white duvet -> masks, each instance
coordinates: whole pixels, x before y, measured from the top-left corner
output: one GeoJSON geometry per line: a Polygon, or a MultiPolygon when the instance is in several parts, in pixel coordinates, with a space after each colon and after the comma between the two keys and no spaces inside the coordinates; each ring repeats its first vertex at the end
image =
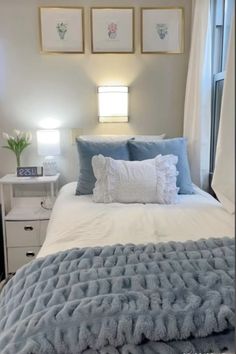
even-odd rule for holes
{"type": "Polygon", "coordinates": [[[172,205],[144,204],[124,204],[116,203],[108,204],[96,203],[92,201],[92,196],[75,196],[76,183],[73,182],[66,185],[62,188],[56,201],[53,209],[47,232],[46,239],[38,255],[40,257],[60,251],[75,247],[98,246],[121,243],[131,243],[164,242],[172,240],[184,241],[189,239],[194,240],[201,238],[228,236],[234,236],[234,216],[230,214],[212,197],[195,186],[195,195],[178,195],[178,204],[172,205]]]}

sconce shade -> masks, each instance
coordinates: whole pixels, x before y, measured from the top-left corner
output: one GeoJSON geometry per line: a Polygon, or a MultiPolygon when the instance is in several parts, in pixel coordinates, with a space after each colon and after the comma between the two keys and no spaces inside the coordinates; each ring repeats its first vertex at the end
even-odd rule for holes
{"type": "Polygon", "coordinates": [[[38,131],[37,132],[37,136],[38,154],[42,156],[53,156],[60,155],[60,135],[59,130],[40,130],[38,131]]]}
{"type": "Polygon", "coordinates": [[[99,118],[99,122],[128,122],[128,87],[124,86],[102,86],[98,88],[98,105],[99,113],[98,111],[99,118]]]}

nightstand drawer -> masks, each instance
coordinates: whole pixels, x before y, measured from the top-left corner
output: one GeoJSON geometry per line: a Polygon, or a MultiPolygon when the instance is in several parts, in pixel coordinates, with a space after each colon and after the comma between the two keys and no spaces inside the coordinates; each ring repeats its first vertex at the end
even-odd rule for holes
{"type": "Polygon", "coordinates": [[[13,247],[34,246],[40,246],[39,235],[39,221],[7,221],[6,224],[6,229],[7,247],[13,247]]]}
{"type": "Polygon", "coordinates": [[[35,258],[40,249],[40,247],[11,247],[7,249],[8,255],[8,272],[10,273],[14,273],[19,268],[25,264],[29,262],[35,258]]]}

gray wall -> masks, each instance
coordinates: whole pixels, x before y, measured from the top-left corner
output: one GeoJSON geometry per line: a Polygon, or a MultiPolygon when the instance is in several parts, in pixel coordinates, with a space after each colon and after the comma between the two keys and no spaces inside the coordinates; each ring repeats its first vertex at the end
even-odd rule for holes
{"type": "MultiPolygon", "coordinates": [[[[189,53],[191,20],[191,0],[185,0],[62,0],[0,0],[0,135],[3,131],[10,132],[15,128],[33,131],[33,144],[22,154],[22,163],[26,165],[40,164],[41,158],[37,156],[37,152],[35,132],[39,127],[41,121],[49,117],[57,119],[60,123],[62,142],[62,154],[58,160],[63,182],[75,180],[77,173],[77,159],[75,145],[71,144],[70,128],[80,128],[84,134],[154,134],[165,133],[170,137],[182,135],[185,87],[189,53]],[[38,6],[85,6],[85,54],[62,54],[56,55],[40,54],[39,35],[38,6]],[[90,44],[89,10],[90,6],[135,6],[135,54],[91,54],[90,44]],[[140,13],[138,9],[142,6],[149,7],[183,6],[185,10],[185,53],[177,55],[140,54],[140,13]],[[107,84],[119,84],[128,85],[130,89],[130,122],[125,124],[99,124],[97,117],[97,103],[96,86],[107,84]]],[[[15,170],[15,160],[13,154],[0,148],[0,176],[15,170]]],[[[3,145],[2,137],[0,137],[0,145],[3,145]]]]}

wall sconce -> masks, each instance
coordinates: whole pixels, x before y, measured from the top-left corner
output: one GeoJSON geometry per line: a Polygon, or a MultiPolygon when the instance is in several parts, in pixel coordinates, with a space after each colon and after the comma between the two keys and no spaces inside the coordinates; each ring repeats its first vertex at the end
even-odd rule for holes
{"type": "Polygon", "coordinates": [[[60,135],[59,130],[38,130],[37,133],[38,155],[45,156],[43,163],[44,175],[48,176],[52,176],[57,174],[58,170],[57,169],[57,165],[54,156],[60,155],[60,135]]]}
{"type": "Polygon", "coordinates": [[[99,118],[99,122],[128,122],[128,87],[124,86],[99,86],[98,89],[98,106],[99,110],[98,114],[99,118]]]}

